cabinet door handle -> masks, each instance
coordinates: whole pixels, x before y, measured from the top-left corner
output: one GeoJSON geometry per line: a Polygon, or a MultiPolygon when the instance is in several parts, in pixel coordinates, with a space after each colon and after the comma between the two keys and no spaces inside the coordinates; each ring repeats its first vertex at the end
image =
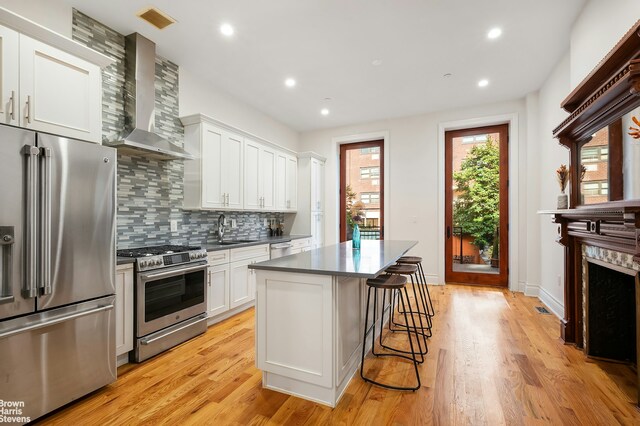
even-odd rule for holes
{"type": "Polygon", "coordinates": [[[27,121],[27,123],[31,124],[31,96],[29,95],[27,96],[26,105],[26,113],[25,118],[27,121]]]}
{"type": "Polygon", "coordinates": [[[208,271],[208,286],[211,287],[211,271],[208,271]]]}
{"type": "Polygon", "coordinates": [[[10,113],[11,120],[15,120],[15,91],[11,91],[10,104],[10,113]]]}
{"type": "Polygon", "coordinates": [[[448,240],[451,236],[451,230],[449,226],[447,226],[446,232],[446,236],[448,240]]]}

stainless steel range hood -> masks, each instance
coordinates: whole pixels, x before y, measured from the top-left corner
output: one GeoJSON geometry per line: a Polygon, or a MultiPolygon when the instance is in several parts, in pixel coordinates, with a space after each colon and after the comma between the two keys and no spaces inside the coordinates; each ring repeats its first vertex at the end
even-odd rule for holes
{"type": "Polygon", "coordinates": [[[189,159],[196,159],[192,155],[155,133],[155,44],[138,33],[133,33],[125,37],[125,129],[117,140],[106,144],[116,148],[122,153],[160,160],[189,159]]]}

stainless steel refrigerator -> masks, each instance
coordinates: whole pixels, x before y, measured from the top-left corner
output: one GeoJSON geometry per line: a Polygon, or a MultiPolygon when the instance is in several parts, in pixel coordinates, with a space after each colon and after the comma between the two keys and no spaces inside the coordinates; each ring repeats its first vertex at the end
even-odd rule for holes
{"type": "Polygon", "coordinates": [[[116,377],[114,287],[115,267],[116,149],[87,142],[0,125],[0,400],[16,402],[22,417],[32,420],[114,381],[116,377]]]}

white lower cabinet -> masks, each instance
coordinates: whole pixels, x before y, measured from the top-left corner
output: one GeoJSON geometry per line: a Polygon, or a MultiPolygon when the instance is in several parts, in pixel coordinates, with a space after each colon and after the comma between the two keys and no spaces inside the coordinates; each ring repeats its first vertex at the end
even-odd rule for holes
{"type": "Polygon", "coordinates": [[[230,263],[230,288],[231,286],[230,295],[231,293],[230,307],[233,308],[255,300],[255,270],[247,268],[250,264],[269,260],[269,255],[230,263]]]}
{"type": "Polygon", "coordinates": [[[269,254],[270,248],[269,244],[258,245],[227,250],[213,251],[208,254],[208,261],[210,266],[208,270],[208,318],[218,317],[230,311],[228,315],[232,315],[234,309],[253,302],[255,298],[255,273],[247,267],[253,263],[269,260],[269,254]]]}
{"type": "Polygon", "coordinates": [[[208,317],[213,317],[228,311],[230,308],[229,294],[230,282],[230,269],[228,264],[220,265],[209,267],[208,272],[208,299],[207,303],[208,307],[208,317]]]}
{"type": "Polygon", "coordinates": [[[133,321],[134,297],[133,280],[134,268],[133,264],[127,264],[123,265],[118,265],[116,269],[116,301],[115,305],[116,327],[116,356],[124,355],[133,349],[133,330],[134,326],[133,321]]]}

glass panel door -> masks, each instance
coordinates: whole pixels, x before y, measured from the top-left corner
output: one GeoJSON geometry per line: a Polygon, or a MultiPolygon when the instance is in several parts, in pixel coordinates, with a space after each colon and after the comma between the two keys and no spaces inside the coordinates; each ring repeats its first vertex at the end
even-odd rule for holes
{"type": "Polygon", "coordinates": [[[508,130],[507,125],[446,132],[446,199],[446,257],[446,281],[469,284],[507,285],[508,205],[507,140],[508,130]]]}

